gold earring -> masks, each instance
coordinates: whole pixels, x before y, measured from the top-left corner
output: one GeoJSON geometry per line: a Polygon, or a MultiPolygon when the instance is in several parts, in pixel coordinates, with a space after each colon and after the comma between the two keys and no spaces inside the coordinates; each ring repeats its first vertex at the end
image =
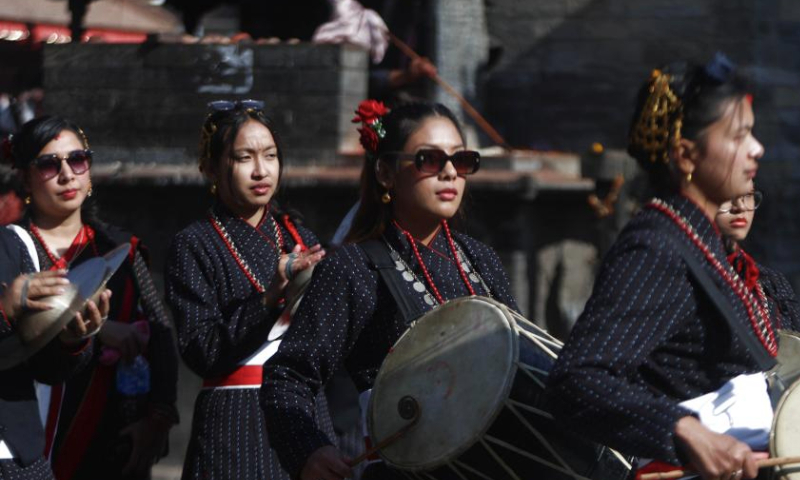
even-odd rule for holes
{"type": "Polygon", "coordinates": [[[210,188],[210,192],[212,195],[216,195],[217,191],[217,187],[216,183],[213,183],[210,188]]]}
{"type": "Polygon", "coordinates": [[[25,205],[30,205],[31,201],[31,197],[32,196],[28,195],[24,198],[24,201],[25,205]]]}
{"type": "Polygon", "coordinates": [[[93,193],[93,187],[90,179],[89,186],[87,194],[87,197],[91,197],[93,193]]]}
{"type": "Polygon", "coordinates": [[[692,173],[690,172],[686,175],[686,179],[687,183],[691,183],[692,179],[692,173]]]}
{"type": "Polygon", "coordinates": [[[381,199],[382,203],[387,204],[391,202],[391,196],[388,190],[381,196],[381,199]]]}

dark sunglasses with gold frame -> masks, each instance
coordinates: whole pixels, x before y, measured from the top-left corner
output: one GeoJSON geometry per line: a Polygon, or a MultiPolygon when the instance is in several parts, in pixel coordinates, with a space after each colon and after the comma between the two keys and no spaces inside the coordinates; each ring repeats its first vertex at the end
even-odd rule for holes
{"type": "Polygon", "coordinates": [[[440,149],[422,149],[415,153],[397,152],[392,152],[384,154],[384,158],[402,161],[412,161],[419,172],[431,174],[439,174],[444,168],[447,162],[451,162],[458,175],[470,175],[476,173],[480,167],[480,154],[476,151],[465,150],[456,152],[450,155],[440,149]]]}

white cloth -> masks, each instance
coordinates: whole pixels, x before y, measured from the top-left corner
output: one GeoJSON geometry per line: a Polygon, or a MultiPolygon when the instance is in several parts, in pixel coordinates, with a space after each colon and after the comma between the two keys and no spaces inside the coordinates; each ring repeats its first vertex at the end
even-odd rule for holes
{"type": "Polygon", "coordinates": [[[372,10],[364,8],[357,0],[329,0],[334,10],[332,20],[318,27],[311,40],[316,43],[350,43],[369,50],[371,59],[374,64],[380,63],[384,56],[389,43],[388,28],[379,14],[372,10]]]}
{"type": "Polygon", "coordinates": [[[733,378],[716,391],[682,402],[682,406],[697,414],[702,424],[714,432],[730,435],[747,444],[754,450],[766,450],[769,443],[769,435],[773,420],[774,414],[768,392],[766,380],[762,373],[742,375],[733,378]]]}
{"type": "Polygon", "coordinates": [[[5,441],[1,440],[0,441],[0,460],[9,460],[14,458],[13,454],[8,447],[8,446],[5,441]]]}

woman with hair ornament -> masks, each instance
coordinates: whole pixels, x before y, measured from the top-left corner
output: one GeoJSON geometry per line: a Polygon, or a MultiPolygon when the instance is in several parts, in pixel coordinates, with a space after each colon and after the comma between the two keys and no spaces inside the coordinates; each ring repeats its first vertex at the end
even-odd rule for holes
{"type": "Polygon", "coordinates": [[[777,328],[797,329],[797,324],[783,325],[774,299],[754,295],[728,263],[724,240],[714,221],[722,204],[751,192],[764,148],[753,135],[754,117],[748,85],[730,61],[719,53],[707,66],[678,62],[655,71],[640,91],[631,127],[628,151],[646,172],[657,195],[628,223],[603,261],[591,296],[549,378],[550,405],[557,418],[572,429],[623,453],[641,457],[640,465],[649,470],[672,469],[686,464],[704,479],[756,478],[757,462],[766,446],[772,414],[765,380],[760,371],[777,355],[777,328]],[[733,397],[720,417],[714,417],[713,399],[722,398],[724,390],[749,393],[733,397]],[[709,279],[710,288],[700,282],[700,277],[709,279]],[[718,305],[729,306],[725,315],[718,305]]]}
{"type": "MultiPolygon", "coordinates": [[[[367,254],[367,248],[377,248],[394,261],[404,302],[421,314],[448,300],[469,295],[490,296],[517,311],[506,274],[494,250],[468,236],[451,230],[449,224],[461,208],[468,176],[479,170],[480,155],[468,149],[459,125],[452,113],[440,104],[417,103],[401,105],[389,111],[380,102],[363,101],[353,122],[361,123],[361,141],[366,153],[361,178],[360,204],[344,246],[319,264],[280,350],[265,367],[262,399],[270,429],[270,436],[284,466],[296,478],[303,480],[335,480],[353,475],[348,460],[335,448],[333,438],[324,433],[314,418],[312,399],[340,365],[344,365],[365,401],[386,354],[408,326],[395,298],[367,254]]],[[[361,477],[367,479],[405,478],[380,462],[369,464],[361,477]]]]}
{"type": "MultiPolygon", "coordinates": [[[[215,202],[206,217],[189,225],[174,238],[168,257],[167,272],[167,300],[173,312],[181,355],[190,369],[203,378],[203,386],[196,399],[190,440],[184,463],[182,479],[289,480],[289,475],[280,466],[267,437],[268,428],[258,400],[262,377],[262,366],[279,344],[270,334],[283,315],[288,282],[318,262],[324,254],[315,235],[275,201],[275,195],[280,187],[284,161],[281,143],[271,120],[265,115],[263,102],[254,100],[232,101],[221,100],[209,103],[209,112],[202,127],[200,145],[200,169],[210,182],[215,202]]],[[[324,394],[312,402],[312,414],[326,434],[334,435],[324,394]]]]}

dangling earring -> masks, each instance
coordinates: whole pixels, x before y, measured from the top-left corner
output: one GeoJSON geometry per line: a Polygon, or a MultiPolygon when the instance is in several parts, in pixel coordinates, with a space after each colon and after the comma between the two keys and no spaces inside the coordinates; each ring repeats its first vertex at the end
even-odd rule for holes
{"type": "Polygon", "coordinates": [[[31,201],[31,197],[32,196],[28,195],[24,198],[24,201],[25,205],[30,205],[31,201]]]}
{"type": "Polygon", "coordinates": [[[210,188],[210,192],[212,195],[216,195],[217,191],[217,187],[216,183],[213,183],[210,188]]]}
{"type": "Polygon", "coordinates": [[[391,196],[388,190],[381,196],[381,199],[382,203],[387,204],[391,202],[391,196]]]}
{"type": "Polygon", "coordinates": [[[91,197],[93,193],[93,187],[90,179],[89,184],[89,186],[87,194],[87,197],[91,197]]]}
{"type": "Polygon", "coordinates": [[[690,172],[686,175],[686,179],[687,183],[691,183],[692,179],[692,173],[690,172]]]}

